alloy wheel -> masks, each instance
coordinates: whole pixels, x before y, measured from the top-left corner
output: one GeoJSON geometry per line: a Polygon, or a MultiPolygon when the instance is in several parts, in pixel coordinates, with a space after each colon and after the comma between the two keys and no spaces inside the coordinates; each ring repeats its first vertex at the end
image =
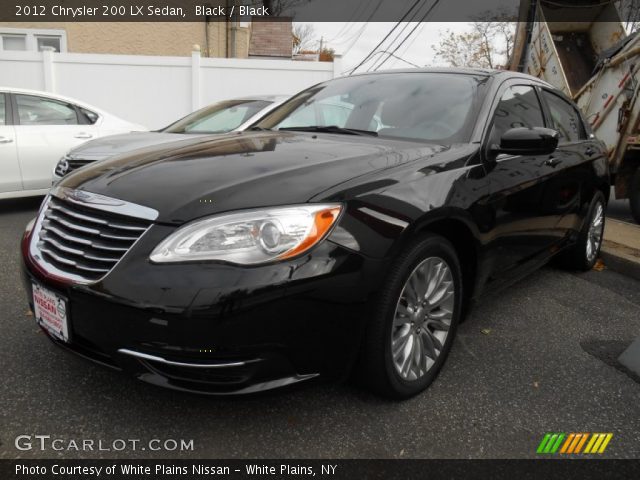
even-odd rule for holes
{"type": "Polygon", "coordinates": [[[587,261],[592,262],[598,254],[602,241],[604,229],[604,208],[601,202],[598,202],[595,207],[593,216],[592,216],[587,237],[586,250],[587,261]]]}
{"type": "Polygon", "coordinates": [[[416,266],[405,283],[395,310],[391,339],[391,353],[397,373],[405,380],[418,380],[428,372],[437,360],[443,350],[452,322],[455,303],[455,287],[450,267],[444,259],[437,257],[429,257],[416,266]]]}

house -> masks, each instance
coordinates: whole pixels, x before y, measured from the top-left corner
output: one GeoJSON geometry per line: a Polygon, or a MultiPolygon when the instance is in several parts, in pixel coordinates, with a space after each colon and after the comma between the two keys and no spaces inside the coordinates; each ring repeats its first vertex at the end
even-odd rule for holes
{"type": "Polygon", "coordinates": [[[203,57],[241,58],[253,57],[270,58],[292,58],[292,44],[291,21],[259,21],[153,22],[0,22],[0,51],[38,51],[45,47],[52,47],[56,52],[169,56],[191,56],[193,45],[200,45],[203,57]]]}

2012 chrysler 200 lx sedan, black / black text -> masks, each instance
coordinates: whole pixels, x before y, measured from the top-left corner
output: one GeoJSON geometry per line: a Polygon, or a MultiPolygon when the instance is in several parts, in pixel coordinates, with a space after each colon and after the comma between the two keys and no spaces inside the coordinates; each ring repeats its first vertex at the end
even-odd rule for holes
{"type": "Polygon", "coordinates": [[[515,73],[472,70],[418,70],[358,75],[318,84],[290,99],[247,132],[198,138],[142,149],[82,168],[60,182],[46,198],[35,221],[28,226],[22,244],[25,284],[37,321],[56,343],[98,362],[128,371],[145,381],[177,389],[209,393],[249,393],[294,383],[321,375],[345,378],[352,371],[380,394],[405,399],[431,384],[450,350],[457,327],[470,301],[525,274],[558,254],[571,269],[589,269],[595,261],[602,241],[609,172],[602,143],[595,139],[574,104],[549,85],[531,77],[515,73]]]}

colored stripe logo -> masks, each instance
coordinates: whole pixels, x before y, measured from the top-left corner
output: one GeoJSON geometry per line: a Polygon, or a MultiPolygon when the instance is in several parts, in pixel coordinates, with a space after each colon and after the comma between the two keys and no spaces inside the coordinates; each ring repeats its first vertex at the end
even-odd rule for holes
{"type": "Polygon", "coordinates": [[[545,434],[536,451],[539,454],[602,454],[606,449],[613,436],[612,433],[548,433],[545,434]]]}

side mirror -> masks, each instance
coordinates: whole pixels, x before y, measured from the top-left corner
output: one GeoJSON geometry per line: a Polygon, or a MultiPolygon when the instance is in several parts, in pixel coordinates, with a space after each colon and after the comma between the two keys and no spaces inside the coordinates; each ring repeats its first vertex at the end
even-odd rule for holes
{"type": "Polygon", "coordinates": [[[551,154],[556,150],[559,140],[559,133],[555,130],[541,127],[529,128],[518,127],[508,130],[501,137],[499,146],[492,145],[491,150],[494,154],[527,155],[533,156],[551,154]]]}

